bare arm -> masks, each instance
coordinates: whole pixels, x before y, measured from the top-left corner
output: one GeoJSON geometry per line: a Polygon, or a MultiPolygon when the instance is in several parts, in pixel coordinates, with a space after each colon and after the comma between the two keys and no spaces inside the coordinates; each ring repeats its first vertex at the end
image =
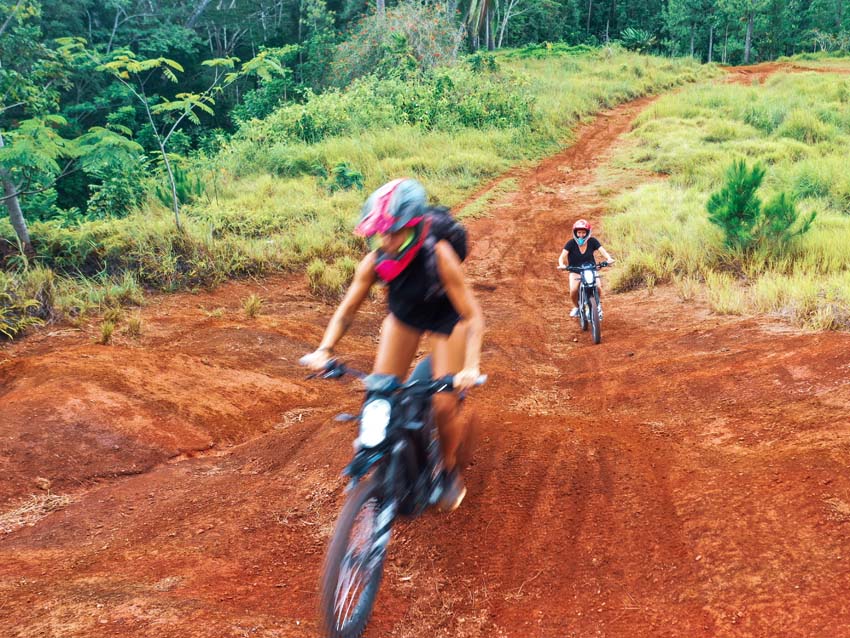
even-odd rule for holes
{"type": "Polygon", "coordinates": [[[468,324],[468,328],[464,368],[462,375],[456,375],[456,385],[462,388],[472,384],[479,374],[480,356],[483,338],[484,325],[483,314],[477,300],[470,289],[466,284],[461,268],[460,261],[450,244],[443,239],[437,243],[435,247],[438,273],[446,291],[448,297],[455,309],[468,324]]]}
{"type": "Polygon", "coordinates": [[[610,255],[605,249],[605,248],[600,245],[599,250],[599,251],[603,256],[608,263],[614,262],[614,258],[610,256],[610,255]]]}
{"type": "Polygon", "coordinates": [[[566,263],[565,262],[568,257],[568,251],[562,249],[562,251],[559,257],[558,263],[560,268],[564,268],[566,267],[566,263]]]}
{"type": "Polygon", "coordinates": [[[319,348],[330,352],[347,331],[351,324],[357,311],[362,304],[376,280],[375,269],[375,255],[372,251],[363,259],[358,266],[351,284],[328,325],[319,348]]]}
{"type": "Polygon", "coordinates": [[[351,325],[357,311],[367,296],[371,287],[376,282],[375,267],[375,253],[371,252],[362,259],[357,268],[353,279],[343,299],[337,308],[326,329],[319,347],[316,351],[307,355],[300,360],[302,364],[314,369],[321,369],[330,359],[334,346],[340,341],[351,325]]]}

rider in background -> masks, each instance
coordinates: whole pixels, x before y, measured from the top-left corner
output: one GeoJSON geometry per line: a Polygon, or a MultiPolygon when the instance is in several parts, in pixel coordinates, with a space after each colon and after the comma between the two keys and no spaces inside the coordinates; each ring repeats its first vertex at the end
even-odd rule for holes
{"type": "MultiPolygon", "coordinates": [[[[565,244],[559,258],[559,269],[566,269],[567,265],[571,267],[580,267],[586,264],[596,264],[594,253],[598,250],[609,264],[614,262],[614,260],[595,237],[591,237],[591,226],[585,219],[579,219],[574,224],[572,230],[573,237],[565,244]],[[566,265],[564,260],[568,260],[566,265]]],[[[579,313],[578,304],[578,298],[581,276],[577,273],[570,272],[570,294],[573,306],[569,317],[577,317],[579,313]]],[[[602,316],[601,302],[599,308],[599,315],[602,316]]],[[[599,291],[602,292],[600,277],[599,282],[599,291]]]]}
{"type": "Polygon", "coordinates": [[[432,371],[434,378],[453,374],[455,393],[438,393],[432,398],[445,466],[440,506],[448,512],[460,505],[466,491],[457,463],[456,453],[463,438],[464,425],[458,414],[458,392],[471,387],[480,375],[479,366],[484,324],[482,312],[462,273],[460,260],[450,242],[444,239],[426,242],[431,226],[424,187],[414,179],[397,179],[381,187],[370,196],[364,206],[355,233],[372,240],[373,249],[359,263],[351,284],[329,323],[318,349],[302,358],[302,363],[315,370],[321,370],[333,357],[333,349],[347,331],[372,285],[380,281],[388,288],[389,313],[383,322],[373,373],[393,375],[402,380],[407,374],[424,333],[429,333],[432,346],[432,371]]]}

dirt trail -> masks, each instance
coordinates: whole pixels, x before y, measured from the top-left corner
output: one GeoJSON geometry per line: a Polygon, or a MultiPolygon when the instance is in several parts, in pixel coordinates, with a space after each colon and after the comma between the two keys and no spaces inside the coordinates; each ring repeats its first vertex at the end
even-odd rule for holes
{"type": "MultiPolygon", "coordinates": [[[[367,637],[762,636],[850,636],[850,478],[845,470],[850,460],[850,335],[799,333],[763,320],[715,317],[698,305],[681,303],[668,288],[606,297],[602,345],[596,346],[565,316],[564,279],[553,267],[572,221],[580,215],[598,222],[613,179],[623,188],[636,176],[595,178],[647,99],[606,112],[579,132],[577,144],[520,175],[518,191],[495,200],[490,217],[472,223],[473,249],[467,267],[488,318],[484,366],[492,381],[469,401],[481,424],[479,448],[468,472],[469,497],[460,510],[451,516],[430,515],[396,529],[384,583],[367,637]]],[[[72,497],[72,504],[22,528],[0,515],[0,636],[294,637],[315,635],[316,586],[324,547],[343,496],[339,472],[350,456],[351,426],[332,422],[330,415],[357,407],[355,384],[306,382],[294,362],[319,336],[332,308],[309,298],[299,278],[272,278],[259,285],[233,282],[209,294],[164,296],[144,309],[144,338],[98,347],[87,332],[43,333],[0,351],[0,511],[9,512],[41,486],[72,497]],[[254,291],[267,298],[264,314],[252,322],[241,315],[240,301],[254,291]]],[[[351,363],[368,366],[384,304],[369,302],[344,348],[351,363]]]]}

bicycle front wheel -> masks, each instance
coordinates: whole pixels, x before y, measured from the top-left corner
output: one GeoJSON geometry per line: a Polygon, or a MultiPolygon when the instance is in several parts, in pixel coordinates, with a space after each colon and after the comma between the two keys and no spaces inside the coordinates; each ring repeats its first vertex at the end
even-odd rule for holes
{"type": "Polygon", "coordinates": [[[591,332],[593,343],[598,345],[601,341],[601,324],[599,314],[598,300],[595,296],[591,296],[589,299],[591,332]]]}
{"type": "Polygon", "coordinates": [[[383,487],[374,475],[363,481],[352,491],[339,516],[328,551],[322,581],[321,613],[325,636],[329,638],[359,638],[363,634],[370,616],[380,584],[389,539],[380,536],[389,535],[391,528],[388,524],[382,528],[379,524],[379,515],[384,504],[383,487]]]}
{"type": "Polygon", "coordinates": [[[588,320],[589,316],[587,300],[587,296],[583,288],[581,288],[579,296],[579,321],[582,332],[588,330],[588,320]]]}

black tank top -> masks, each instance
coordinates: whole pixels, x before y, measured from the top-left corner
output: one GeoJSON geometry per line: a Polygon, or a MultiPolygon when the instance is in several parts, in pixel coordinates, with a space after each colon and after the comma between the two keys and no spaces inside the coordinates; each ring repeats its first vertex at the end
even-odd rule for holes
{"type": "Polygon", "coordinates": [[[420,250],[405,270],[388,284],[389,293],[388,298],[390,311],[396,318],[415,329],[449,335],[460,319],[460,317],[439,282],[439,276],[435,268],[428,268],[428,251],[434,248],[425,244],[420,250]],[[436,287],[438,292],[433,292],[436,287]]]}

